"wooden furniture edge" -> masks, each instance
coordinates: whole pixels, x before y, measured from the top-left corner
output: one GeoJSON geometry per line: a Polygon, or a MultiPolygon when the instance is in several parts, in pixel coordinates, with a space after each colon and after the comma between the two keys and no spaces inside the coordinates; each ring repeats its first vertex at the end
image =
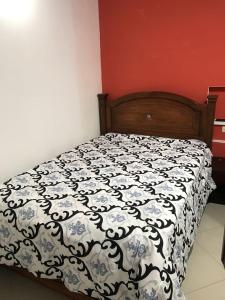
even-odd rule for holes
{"type": "Polygon", "coordinates": [[[224,266],[225,269],[225,227],[224,229],[224,233],[223,242],[222,251],[221,260],[224,266]]]}
{"type": "Polygon", "coordinates": [[[212,148],[213,130],[215,115],[216,102],[218,97],[217,95],[208,95],[207,97],[207,101],[206,103],[207,107],[208,123],[208,130],[207,145],[211,148],[212,148]]]}
{"type": "Polygon", "coordinates": [[[107,133],[106,130],[106,112],[107,102],[108,94],[106,94],[102,93],[104,94],[99,94],[97,95],[98,99],[99,107],[99,111],[100,127],[100,134],[104,134],[107,133]]]}
{"type": "Polygon", "coordinates": [[[209,93],[212,92],[225,92],[225,86],[210,86],[208,89],[209,93]]]}

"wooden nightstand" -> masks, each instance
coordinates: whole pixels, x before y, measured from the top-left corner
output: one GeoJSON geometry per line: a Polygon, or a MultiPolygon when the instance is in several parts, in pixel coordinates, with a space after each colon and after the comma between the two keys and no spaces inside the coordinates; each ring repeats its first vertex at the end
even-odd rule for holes
{"type": "Polygon", "coordinates": [[[220,204],[224,204],[225,206],[225,157],[213,157],[212,162],[212,176],[217,186],[216,190],[212,192],[212,193],[209,198],[209,202],[219,203],[220,204]]]}

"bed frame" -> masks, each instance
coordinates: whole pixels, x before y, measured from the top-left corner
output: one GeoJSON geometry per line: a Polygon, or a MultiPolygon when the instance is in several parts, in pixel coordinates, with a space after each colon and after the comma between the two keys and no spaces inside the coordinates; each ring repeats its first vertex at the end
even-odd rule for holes
{"type": "Polygon", "coordinates": [[[189,98],[175,94],[166,92],[142,92],[127,95],[112,101],[108,100],[108,94],[99,94],[100,129],[101,134],[104,134],[108,132],[127,133],[131,133],[148,135],[186,139],[191,138],[198,139],[206,142],[209,147],[211,147],[215,107],[217,96],[213,95],[208,95],[205,103],[201,104],[189,98]]]}
{"type": "MultiPolygon", "coordinates": [[[[132,133],[157,136],[179,138],[185,139],[189,138],[193,138],[205,141],[209,147],[211,147],[215,107],[217,96],[209,95],[204,103],[200,104],[191,99],[176,94],[165,92],[142,92],[127,95],[112,101],[108,99],[108,94],[98,94],[100,122],[100,131],[102,135],[108,132],[127,133],[132,133]]],[[[54,280],[37,278],[25,270],[14,267],[9,267],[26,277],[31,278],[40,283],[65,295],[70,299],[79,300],[89,300],[92,298],[76,293],[69,292],[60,280],[54,280]]]]}

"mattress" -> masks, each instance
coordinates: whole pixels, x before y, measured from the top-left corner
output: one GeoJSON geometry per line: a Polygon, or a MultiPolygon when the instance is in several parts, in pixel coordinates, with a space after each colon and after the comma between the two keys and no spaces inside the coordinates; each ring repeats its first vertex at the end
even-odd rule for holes
{"type": "Polygon", "coordinates": [[[211,152],[204,142],[196,140],[186,140],[110,133],[92,140],[35,167],[27,172],[21,174],[0,185],[0,258],[0,264],[25,268],[37,276],[44,278],[61,279],[70,291],[83,293],[97,299],[129,300],[140,299],[166,299],[181,300],[185,299],[181,287],[184,278],[189,253],[195,239],[196,231],[201,219],[209,194],[214,187],[211,175],[211,152]]]}

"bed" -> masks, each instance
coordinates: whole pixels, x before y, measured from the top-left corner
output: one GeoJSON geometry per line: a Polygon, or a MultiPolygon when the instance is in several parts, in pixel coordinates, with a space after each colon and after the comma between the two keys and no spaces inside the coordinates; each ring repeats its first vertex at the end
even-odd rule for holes
{"type": "Polygon", "coordinates": [[[17,271],[65,294],[72,299],[166,299],[181,300],[185,299],[181,287],[185,275],[186,265],[209,194],[214,187],[211,177],[211,145],[216,96],[209,95],[205,104],[200,104],[188,98],[171,93],[159,92],[146,92],[127,95],[112,101],[108,99],[106,94],[98,94],[101,136],[92,140],[11,179],[0,186],[0,265],[13,268],[17,271]]]}

